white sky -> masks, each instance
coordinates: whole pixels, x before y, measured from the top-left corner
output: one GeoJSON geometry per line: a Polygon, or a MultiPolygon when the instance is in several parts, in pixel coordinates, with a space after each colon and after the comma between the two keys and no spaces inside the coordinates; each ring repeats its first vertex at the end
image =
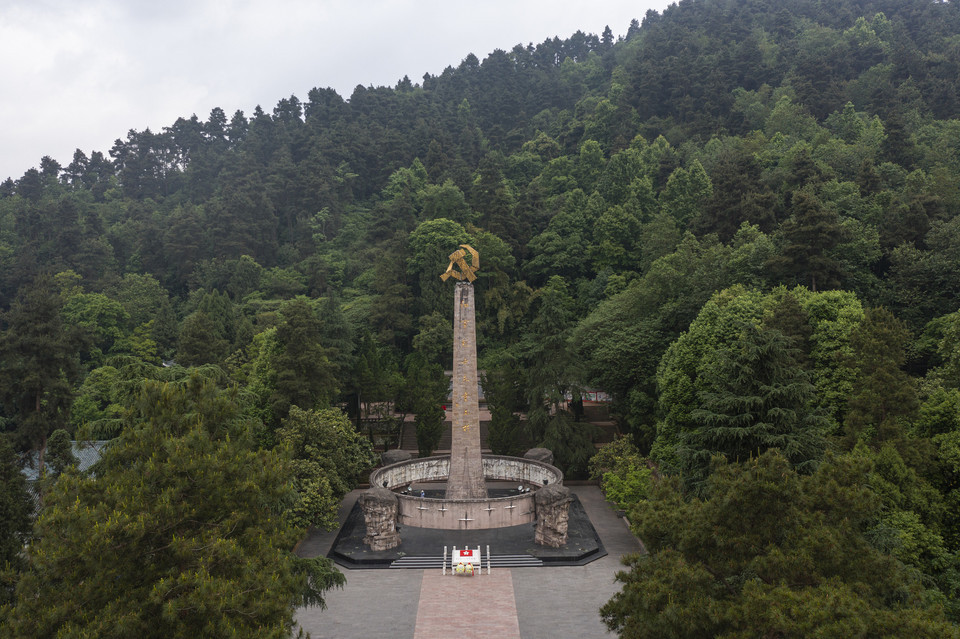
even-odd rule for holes
{"type": "Polygon", "coordinates": [[[258,103],[269,114],[279,99],[295,95],[305,101],[311,87],[332,87],[346,99],[356,86],[393,86],[405,75],[418,84],[425,73],[438,74],[447,66],[456,66],[471,52],[482,60],[496,48],[508,50],[517,44],[539,43],[556,35],[564,40],[578,30],[599,35],[608,24],[616,37],[624,35],[633,17],[641,21],[649,7],[662,12],[669,0],[20,0],[0,0],[0,181],[9,176],[16,180],[48,154],[66,167],[76,150],[107,152],[129,129],[157,131],[195,113],[204,121],[218,105],[230,116],[239,108],[249,116],[258,103]]]}

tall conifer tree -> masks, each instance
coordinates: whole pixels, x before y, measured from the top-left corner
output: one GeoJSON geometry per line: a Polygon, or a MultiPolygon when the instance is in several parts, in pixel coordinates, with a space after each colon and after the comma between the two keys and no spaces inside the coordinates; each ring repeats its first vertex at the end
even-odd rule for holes
{"type": "Polygon", "coordinates": [[[0,338],[0,398],[13,416],[20,446],[40,452],[39,463],[42,468],[47,439],[54,430],[67,427],[73,397],[72,386],[78,371],[76,355],[77,337],[63,325],[60,314],[62,303],[48,275],[41,275],[29,286],[22,289],[10,309],[3,317],[5,326],[0,338]]]}

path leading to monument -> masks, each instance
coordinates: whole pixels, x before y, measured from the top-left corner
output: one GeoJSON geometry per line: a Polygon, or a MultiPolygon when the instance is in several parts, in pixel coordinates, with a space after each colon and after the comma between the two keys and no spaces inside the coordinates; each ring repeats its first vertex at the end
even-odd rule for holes
{"type": "Polygon", "coordinates": [[[424,571],[414,635],[414,639],[448,639],[453,636],[462,639],[479,638],[520,639],[520,635],[512,576],[510,569],[498,569],[487,575],[471,577],[443,575],[436,571],[424,571]]]}
{"type": "MultiPolygon", "coordinates": [[[[455,631],[453,625],[446,627],[444,637],[522,637],[526,639],[589,639],[615,636],[608,633],[599,616],[598,608],[620,589],[613,576],[622,568],[618,557],[640,549],[641,545],[630,533],[596,486],[572,486],[572,490],[579,498],[610,555],[583,566],[532,568],[494,569],[493,574],[464,577],[441,576],[438,571],[384,569],[380,570],[344,570],[347,580],[346,588],[329,592],[327,596],[328,609],[306,608],[298,610],[297,621],[313,639],[369,639],[375,637],[403,639],[420,639],[418,620],[421,607],[438,604],[447,608],[451,619],[455,616],[451,604],[459,586],[480,588],[471,602],[482,615],[505,611],[509,617],[510,605],[503,600],[502,577],[512,582],[513,612],[520,634],[503,634],[498,631],[470,635],[455,631]],[[435,585],[441,587],[441,594],[425,596],[425,586],[431,594],[435,585]],[[492,585],[486,594],[482,591],[484,583],[492,585]],[[443,594],[444,584],[449,584],[449,592],[443,594]]],[[[335,539],[335,533],[313,533],[297,551],[303,556],[325,555],[335,539]]],[[[353,491],[341,507],[341,522],[345,518],[360,491],[353,491]]]]}

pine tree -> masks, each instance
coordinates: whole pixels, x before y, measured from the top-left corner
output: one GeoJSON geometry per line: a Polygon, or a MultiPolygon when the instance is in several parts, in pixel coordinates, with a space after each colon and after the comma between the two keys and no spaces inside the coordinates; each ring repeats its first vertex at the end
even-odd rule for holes
{"type": "Polygon", "coordinates": [[[793,355],[798,365],[805,369],[809,368],[809,358],[811,346],[810,340],[813,330],[810,325],[808,313],[803,309],[795,296],[789,292],[785,292],[770,310],[769,314],[764,317],[763,327],[778,330],[791,340],[791,346],[795,349],[793,355]]]}

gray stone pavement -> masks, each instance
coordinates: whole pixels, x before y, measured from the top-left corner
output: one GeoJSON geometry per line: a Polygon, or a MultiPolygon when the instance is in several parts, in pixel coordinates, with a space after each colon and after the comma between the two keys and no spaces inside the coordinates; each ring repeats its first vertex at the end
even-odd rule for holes
{"type": "MultiPolygon", "coordinates": [[[[572,486],[571,490],[578,495],[609,555],[584,566],[511,569],[521,637],[525,639],[587,639],[610,636],[599,617],[598,608],[620,589],[613,578],[621,566],[619,559],[622,555],[640,550],[643,546],[630,532],[596,486],[572,486]]],[[[391,569],[369,570],[349,570],[341,568],[348,579],[345,588],[327,593],[327,609],[303,608],[297,612],[297,623],[315,639],[413,639],[424,571],[391,569]]],[[[310,536],[297,550],[303,556],[326,554],[334,540],[336,532],[310,536]]],[[[345,519],[360,491],[352,491],[341,506],[341,522],[345,519]]]]}

